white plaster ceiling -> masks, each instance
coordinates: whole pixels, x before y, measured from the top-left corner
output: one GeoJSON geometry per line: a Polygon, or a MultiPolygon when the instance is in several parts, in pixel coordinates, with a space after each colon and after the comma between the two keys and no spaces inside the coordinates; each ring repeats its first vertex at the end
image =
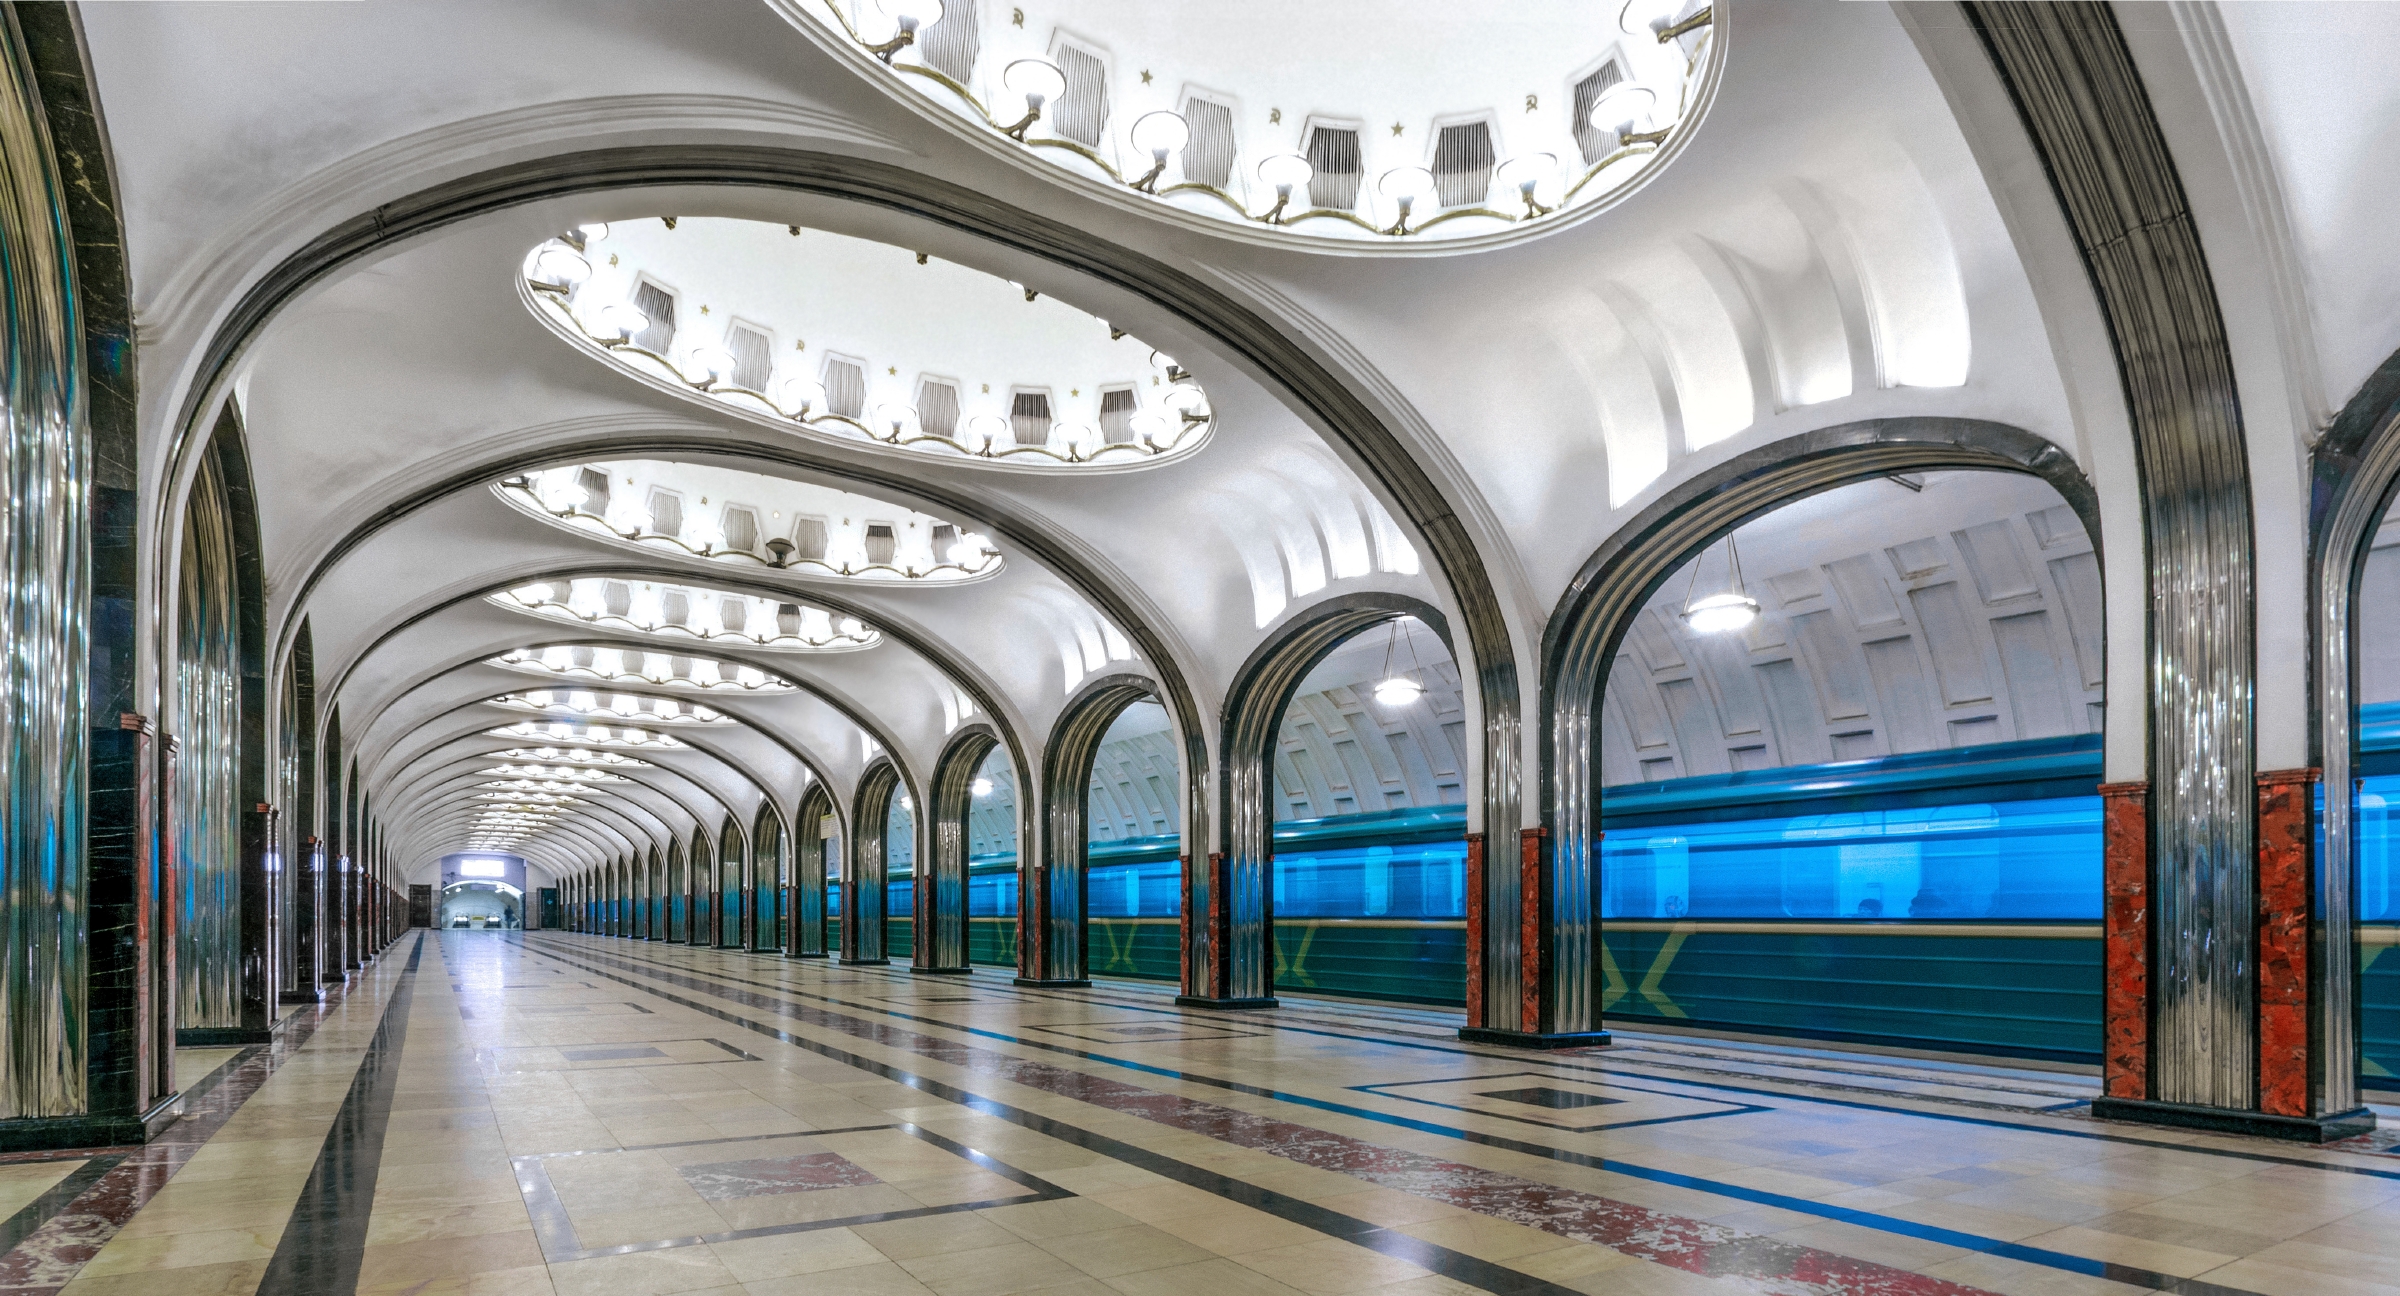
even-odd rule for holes
{"type": "MultiPolygon", "coordinates": [[[[291,301],[240,357],[234,381],[257,483],[276,648],[305,617],[314,637],[321,714],[337,706],[382,818],[413,869],[467,840],[458,823],[516,716],[484,701],[528,683],[487,659],[537,643],[640,641],[631,634],[555,630],[486,597],[534,579],[613,572],[827,605],[885,633],[872,651],[793,657],[724,650],[806,687],[724,703],[742,724],[701,735],[524,848],[551,875],[771,805],[788,817],[813,777],[844,803],[870,755],[887,747],[919,782],[958,725],[990,719],[1036,748],[1074,689],[1092,675],[1176,673],[1189,682],[1207,733],[1237,666],[1309,602],[1373,589],[1424,599],[1461,624],[1448,577],[1352,449],[1330,442],[1269,373],[1134,292],[884,207],[737,185],[692,184],[552,199],[470,216],[338,270],[291,301]],[[1055,320],[1104,319],[1187,366],[1207,390],[1216,424],[1198,450],[1133,472],[1022,474],[807,439],[626,374],[557,335],[525,306],[527,250],[581,223],[753,220],[860,254],[840,274],[978,275],[1035,289],[1055,320]],[[991,578],[947,587],[837,584],[620,546],[536,520],[489,489],[514,472],[627,459],[680,464],[868,497],[989,535],[1005,561],[991,578]],[[1045,564],[1032,550],[1075,556],[1081,574],[1045,564]]],[[[1874,417],[1933,415],[1999,420],[2055,441],[2091,475],[2106,517],[2124,516],[2133,487],[2112,391],[2066,381],[2088,286],[2031,265],[2020,211],[2051,203],[1961,124],[1959,74],[1928,65],[1926,38],[1886,5],[1732,0],[1720,80],[1705,121],[1625,199],[1505,247],[1359,257],[1163,219],[971,141],[757,0],[685,0],[675,5],[376,3],[335,6],[90,6],[81,10],[117,166],[140,330],[145,491],[165,502],[177,424],[211,335],[279,260],[334,225],[448,179],[571,153],[635,145],[761,145],[885,160],[1174,265],[1295,338],[1362,400],[1427,472],[1488,572],[1527,682],[1545,618],[1585,558],[1635,511],[1728,457],[1801,432],[1874,417]]],[[[2377,147],[2388,20],[2351,5],[2225,10],[2291,212],[2332,407],[2393,347],[2377,147]],[[2307,43],[2310,22],[2357,26],[2361,40],[2307,43]]],[[[849,293],[823,303],[886,367],[966,376],[1042,339],[966,327],[914,293],[849,293]],[[962,359],[915,357],[921,341],[990,346],[962,359]]],[[[1481,78],[1418,104],[1408,122],[1512,101],[1586,57],[1573,41],[1524,66],[1440,36],[1471,9],[1401,0],[1350,26],[1481,78]]],[[[1351,51],[1265,59],[1241,103],[1302,116],[1393,91],[1351,51]]],[[[1029,21],[1079,29],[1138,72],[1151,35],[1074,4],[1029,21]]],[[[755,309],[810,342],[809,304],[778,296],[755,309]]],[[[1199,84],[1234,55],[1199,48],[1165,80],[1199,84]]],[[[1465,692],[1458,723],[1479,733],[1479,699],[1465,692]]]]}

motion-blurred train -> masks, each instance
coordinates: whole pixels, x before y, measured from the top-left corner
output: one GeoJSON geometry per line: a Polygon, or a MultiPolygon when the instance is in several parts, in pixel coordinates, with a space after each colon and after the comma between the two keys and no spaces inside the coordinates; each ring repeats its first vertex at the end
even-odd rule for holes
{"type": "MultiPolygon", "coordinates": [[[[2096,734],[1607,788],[1603,795],[1603,1013],[1627,1023],[1675,1023],[1753,1033],[2096,1062],[2101,1014],[2101,751],[2096,734]]],[[[1443,1004],[1463,1002],[1465,886],[1464,810],[1446,807],[1282,822],[1274,832],[1273,901],[1277,986],[1289,991],[1443,1004]]],[[[2359,820],[2366,1083],[2400,1089],[2400,957],[2385,957],[2400,935],[2400,866],[2390,824],[2400,806],[2400,702],[2363,709],[2359,820]]],[[[1093,843],[1089,854],[1090,971],[1095,975],[1174,981],[1178,972],[1179,841],[1169,836],[1093,843]]],[[[970,948],[974,963],[1014,965],[1017,882],[1012,854],[983,854],[970,861],[970,948]]],[[[891,881],[889,938],[895,955],[909,950],[910,887],[904,872],[891,881]]]]}

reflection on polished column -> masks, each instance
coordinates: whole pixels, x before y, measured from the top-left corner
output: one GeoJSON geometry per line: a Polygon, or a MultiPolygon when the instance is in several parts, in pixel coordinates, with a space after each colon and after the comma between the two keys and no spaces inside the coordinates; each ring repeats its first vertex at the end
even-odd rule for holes
{"type": "Polygon", "coordinates": [[[827,955],[826,926],[826,889],[829,876],[839,877],[840,862],[838,824],[831,795],[819,783],[811,786],[802,798],[796,820],[797,849],[789,893],[790,928],[785,949],[793,957],[814,958],[827,955]]]}
{"type": "Polygon", "coordinates": [[[853,817],[855,834],[843,879],[842,910],[840,915],[841,957],[845,963],[878,964],[889,962],[886,950],[886,829],[898,795],[898,772],[888,758],[877,762],[862,777],[853,817]]]}

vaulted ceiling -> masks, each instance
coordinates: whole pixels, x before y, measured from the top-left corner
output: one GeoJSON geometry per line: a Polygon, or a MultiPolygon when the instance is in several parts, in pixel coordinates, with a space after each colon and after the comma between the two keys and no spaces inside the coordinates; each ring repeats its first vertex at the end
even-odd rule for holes
{"type": "MultiPolygon", "coordinates": [[[[81,12],[114,155],[138,317],[147,531],[166,529],[225,401],[249,440],[277,655],[308,626],[320,690],[412,872],[469,843],[506,843],[552,874],[830,787],[839,804],[878,752],[920,786],[950,734],[986,722],[1030,752],[1088,679],[1135,675],[1182,699],[1205,741],[1240,664],[1311,603],[1369,591],[1417,600],[1460,627],[1464,605],[1493,606],[1527,680],[1549,611],[1583,562],[1631,515],[1697,474],[1797,433],[1882,417],[1988,419],[2049,439],[2092,481],[2104,529],[2138,537],[2138,500],[2116,371],[2050,191],[1973,36],[1950,5],[1736,1],[1715,6],[1708,86],[1638,176],[1602,200],[1462,238],[1326,236],[1177,205],[1011,140],[874,59],[817,0],[683,0],[675,6],[526,0],[321,6],[88,6],[81,12]],[[629,609],[668,587],[734,598],[746,620],[788,606],[874,632],[873,646],[825,653],[736,638],[660,640],[629,609]],[[681,341],[647,362],[528,270],[536,250],[592,224],[579,292],[638,305],[641,275],[674,296],[681,341]],[[522,826],[480,824],[494,772],[582,749],[633,756],[522,826]],[[737,320],[767,339],[769,385],[802,370],[830,409],[836,356],[867,380],[854,428],[794,419],[796,387],[729,396],[737,320]],[[881,578],[723,550],[787,538],[808,559],[810,518],[863,569],[885,538],[931,570],[966,536],[974,572],[881,578]],[[1205,398],[1206,423],[1169,453],[1083,454],[1122,441],[1105,390],[1152,414],[1181,373],[1205,398]],[[535,488],[590,468],[694,551],[563,518],[535,488]],[[908,436],[927,432],[927,380],[955,385],[959,447],[883,445],[879,410],[907,404],[908,436]],[[1037,389],[1062,430],[1044,465],[983,455],[1037,389]],[[507,600],[535,584],[584,593],[584,622],[551,624],[507,600]],[[590,726],[676,739],[610,747],[590,726]],[[727,349],[719,375],[692,348],[727,349]]],[[[2317,6],[2180,3],[2119,9],[2209,239],[2245,389],[2279,392],[2284,419],[2249,418],[2262,538],[2304,511],[2306,442],[2400,340],[2400,254],[2387,236],[2395,90],[2375,59],[2400,19],[2343,5],[2386,40],[2326,41],[2317,6]]],[[[1211,96],[1241,114],[1243,158],[1307,149],[1306,122],[1362,122],[1377,136],[1359,213],[1381,224],[1370,166],[1428,162],[1442,123],[1475,119],[1557,154],[1580,146],[1556,99],[1629,36],[1614,6],[1553,6],[1538,46],[1507,18],[1409,0],[1279,32],[1293,5],[1017,6],[949,0],[992,40],[1091,52],[1119,98],[1101,152],[1125,162],[1144,85],[1168,108],[1211,96]]],[[[2031,519],[2057,501],[1979,495],[1950,521],[1873,508],[1748,569],[1758,578],[1910,552],[1938,565],[1876,572],[1899,617],[1976,586],[1975,526],[2005,525],[2033,582],[2014,605],[1962,600],[1983,625],[2040,607],[2060,732],[2090,732],[2100,693],[2087,592],[2051,574],[2089,541],[2045,542],[2031,519]]],[[[2008,703],[2004,636],[1980,696],[1952,691],[1924,719],[2031,733],[2008,703]]],[[[1664,734],[1681,773],[1752,759],[1723,715],[1664,734]]],[[[1442,723],[1481,731],[1474,648],[1457,634],[1442,723]]],[[[2139,610],[2111,599],[2110,664],[2139,673],[2139,610]]],[[[1610,777],[1641,778],[1640,723],[1627,710],[1610,777]]],[[[1915,652],[1935,690],[1956,671],[1928,630],[1915,652]]],[[[1644,658],[1653,690],[1706,669],[1644,658]]],[[[1150,832],[1137,796],[1113,832],[1150,832]]],[[[1852,607],[1844,653],[1872,653],[1852,607]]]]}

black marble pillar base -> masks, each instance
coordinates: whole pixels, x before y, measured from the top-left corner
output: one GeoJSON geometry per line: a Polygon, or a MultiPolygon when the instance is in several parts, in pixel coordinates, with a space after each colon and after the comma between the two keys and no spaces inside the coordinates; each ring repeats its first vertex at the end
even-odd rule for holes
{"type": "Polygon", "coordinates": [[[1489,1028],[1466,1027],[1459,1030],[1458,1037],[1462,1042],[1479,1043],[1538,1050],[1555,1050],[1606,1046],[1613,1042],[1608,1031],[1538,1033],[1489,1028]]]}
{"type": "Polygon", "coordinates": [[[910,971],[915,974],[950,975],[969,975],[973,969],[965,966],[953,967],[940,967],[918,966],[912,964],[910,971]]]}
{"type": "Polygon", "coordinates": [[[1036,978],[1019,976],[1013,979],[1013,985],[1024,987],[1070,988],[1087,988],[1093,983],[1087,978],[1036,978]]]}
{"type": "Polygon", "coordinates": [[[157,1104],[151,1111],[138,1115],[98,1115],[0,1120],[0,1153],[69,1149],[135,1146],[148,1143],[180,1117],[184,1100],[180,1092],[157,1104]]]}
{"type": "Polygon", "coordinates": [[[214,1028],[184,1027],[176,1031],[176,1045],[180,1048],[237,1046],[272,1042],[274,1028],[226,1027],[214,1028]]]}
{"type": "Polygon", "coordinates": [[[2093,1100],[2092,1113],[2095,1118],[2176,1128],[2256,1136],[2318,1145],[2368,1133],[2377,1127],[2377,1116],[2365,1106],[2345,1112],[2315,1117],[2301,1117],[2155,1101],[2104,1097],[2093,1100]]]}
{"type": "Polygon", "coordinates": [[[1231,1010],[1277,1008],[1280,1001],[1273,997],[1234,998],[1218,998],[1203,996],[1178,995],[1174,1002],[1179,1006],[1231,1010]]]}

